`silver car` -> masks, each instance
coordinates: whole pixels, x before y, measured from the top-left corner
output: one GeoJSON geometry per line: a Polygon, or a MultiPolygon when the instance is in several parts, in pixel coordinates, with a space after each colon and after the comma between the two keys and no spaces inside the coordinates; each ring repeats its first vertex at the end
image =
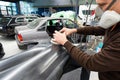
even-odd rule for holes
{"type": "Polygon", "coordinates": [[[24,49],[30,44],[37,44],[38,42],[43,43],[47,43],[51,41],[49,40],[53,37],[52,34],[53,34],[55,30],[59,30],[63,28],[64,26],[67,27],[71,28],[76,27],[78,27],[78,25],[73,21],[69,19],[65,18],[55,18],[49,17],[45,17],[43,18],[37,19],[34,21],[25,26],[23,26],[15,27],[15,38],[17,42],[18,46],[20,49],[24,49]]]}

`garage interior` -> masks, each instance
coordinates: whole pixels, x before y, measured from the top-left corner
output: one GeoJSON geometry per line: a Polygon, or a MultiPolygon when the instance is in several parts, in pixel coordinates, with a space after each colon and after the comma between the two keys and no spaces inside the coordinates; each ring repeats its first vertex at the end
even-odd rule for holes
{"type": "Polygon", "coordinates": [[[45,1],[39,0],[16,0],[18,1],[14,0],[4,0],[2,1],[1,2],[2,6],[1,7],[0,11],[0,15],[14,15],[29,14],[38,14],[44,16],[50,16],[50,14],[53,14],[51,13],[67,10],[71,10],[76,11],[77,7],[82,4],[87,4],[92,2],[92,4],[95,4],[95,1],[93,0],[94,1],[90,0],[86,1],[82,0],[56,0],[58,1],[54,0],[43,0],[45,1]],[[2,4],[2,2],[4,1],[11,2],[9,3],[8,3],[4,6],[5,3],[2,4]],[[5,10],[7,11],[5,13],[5,10]],[[4,9],[3,9],[2,8],[2,7],[4,8],[4,9]],[[4,10],[3,12],[2,10],[4,10]],[[7,5],[8,4],[10,5],[7,5]],[[5,6],[6,8],[6,9],[5,8],[5,6]]]}
{"type": "MultiPolygon", "coordinates": [[[[50,17],[51,15],[51,14],[61,11],[66,11],[68,10],[75,11],[76,14],[78,14],[79,9],[79,5],[87,5],[93,3],[91,4],[96,4],[94,0],[1,0],[0,3],[0,17],[4,16],[8,16],[23,15],[27,15],[31,14],[36,15],[36,14],[41,16],[42,17],[50,17]]],[[[19,54],[23,52],[25,52],[25,50],[23,50],[19,49],[14,38],[12,37],[4,37],[0,35],[0,41],[3,45],[3,46],[5,53],[5,57],[4,55],[3,59],[8,58],[17,54],[19,54]]],[[[93,70],[90,75],[90,76],[89,80],[98,80],[98,76],[97,72],[93,72],[93,70]]],[[[15,80],[17,80],[16,78],[15,80]]],[[[26,80],[28,80],[27,78],[26,80]]],[[[43,80],[42,78],[41,80],[43,80]]]]}

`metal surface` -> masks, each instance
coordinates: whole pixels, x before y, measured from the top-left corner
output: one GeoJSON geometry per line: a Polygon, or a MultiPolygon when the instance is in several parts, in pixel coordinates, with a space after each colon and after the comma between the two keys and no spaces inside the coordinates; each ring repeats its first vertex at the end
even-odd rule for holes
{"type": "MultiPolygon", "coordinates": [[[[40,52],[38,52],[39,54],[34,55],[36,56],[31,57],[26,60],[23,60],[23,62],[19,63],[19,61],[16,62],[19,64],[15,65],[12,63],[15,66],[9,67],[9,69],[4,69],[4,70],[0,72],[0,80],[59,80],[62,74],[62,71],[63,67],[65,64],[68,58],[68,54],[67,56],[65,49],[60,46],[52,45],[48,47],[40,52]]],[[[7,61],[8,66],[10,64],[12,64],[8,62],[7,61]]],[[[31,49],[37,48],[38,47],[35,47],[31,49]]],[[[6,62],[5,63],[3,59],[4,65],[6,62]]],[[[25,56],[23,59],[26,58],[25,56]]],[[[3,67],[7,66],[5,65],[6,66],[1,66],[3,67]]],[[[37,51],[36,52],[37,54],[37,51]]]]}
{"type": "Polygon", "coordinates": [[[38,46],[40,47],[37,47],[30,49],[26,51],[13,56],[9,57],[5,59],[1,59],[0,62],[0,71],[2,71],[9,68],[19,64],[27,60],[40,53],[45,47],[41,46],[43,47],[38,46]]]}

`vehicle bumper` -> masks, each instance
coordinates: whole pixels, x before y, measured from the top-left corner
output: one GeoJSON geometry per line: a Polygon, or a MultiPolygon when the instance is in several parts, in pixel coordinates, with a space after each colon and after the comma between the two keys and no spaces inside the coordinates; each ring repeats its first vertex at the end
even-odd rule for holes
{"type": "Polygon", "coordinates": [[[17,43],[17,45],[22,46],[26,46],[30,44],[38,44],[38,42],[20,42],[17,37],[17,35],[15,35],[15,39],[17,43]]]}
{"type": "Polygon", "coordinates": [[[17,45],[21,46],[28,45],[23,43],[19,41],[18,42],[17,36],[15,34],[15,39],[17,43],[17,45]]]}

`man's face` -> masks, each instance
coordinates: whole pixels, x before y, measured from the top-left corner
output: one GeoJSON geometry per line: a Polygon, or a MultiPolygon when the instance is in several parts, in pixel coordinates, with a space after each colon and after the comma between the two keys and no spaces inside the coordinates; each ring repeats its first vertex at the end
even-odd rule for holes
{"type": "Polygon", "coordinates": [[[96,0],[96,2],[98,5],[102,5],[107,3],[107,0],[96,0]]]}
{"type": "Polygon", "coordinates": [[[103,11],[105,11],[105,10],[112,1],[113,0],[96,0],[96,2],[103,11]]]}

